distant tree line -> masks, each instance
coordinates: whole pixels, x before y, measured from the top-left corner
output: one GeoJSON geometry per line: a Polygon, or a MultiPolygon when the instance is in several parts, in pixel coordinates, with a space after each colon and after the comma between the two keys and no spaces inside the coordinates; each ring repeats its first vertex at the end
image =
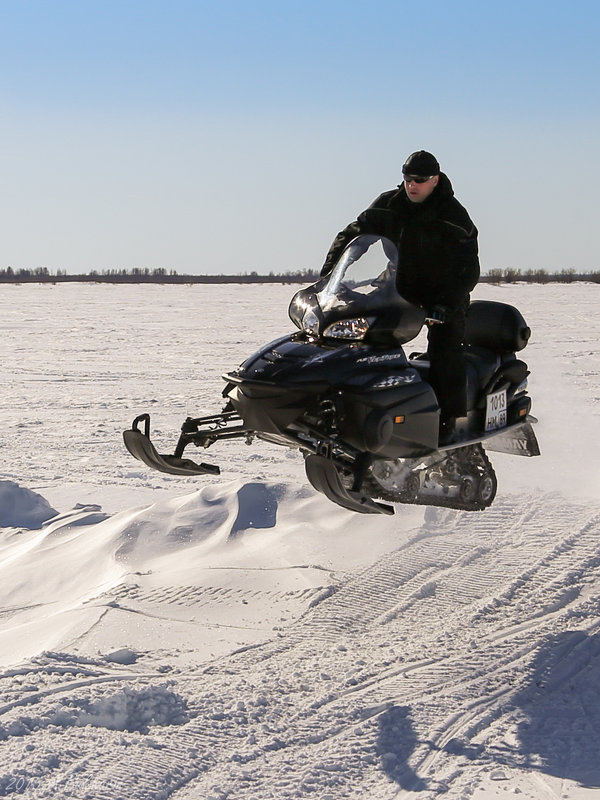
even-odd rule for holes
{"type": "Polygon", "coordinates": [[[521,269],[508,268],[504,269],[493,269],[481,276],[481,281],[491,283],[510,283],[519,282],[542,283],[569,283],[579,281],[585,281],[589,282],[600,283],[600,271],[585,273],[578,272],[574,269],[564,269],[559,272],[549,272],[544,269],[530,269],[523,271],[521,269]]]}
{"type": "Polygon", "coordinates": [[[271,272],[267,275],[260,275],[255,271],[237,275],[196,275],[178,274],[175,270],[139,268],[125,269],[114,269],[99,271],[94,270],[84,274],[69,274],[60,270],[52,274],[46,267],[31,269],[14,269],[10,266],[5,269],[0,269],[0,283],[50,283],[81,282],[127,284],[156,283],[164,284],[217,283],[310,283],[317,280],[319,273],[313,270],[301,270],[282,273],[271,272]]]}
{"type": "MultiPolygon", "coordinates": [[[[84,282],[122,284],[140,284],[145,283],[176,284],[269,283],[312,283],[318,279],[320,272],[308,269],[279,273],[271,272],[267,275],[260,275],[256,271],[235,275],[198,275],[178,274],[175,270],[139,268],[125,269],[94,270],[84,274],[68,274],[60,269],[54,274],[44,267],[32,269],[14,269],[10,266],[5,269],[0,269],[0,283],[47,283],[84,282]]],[[[481,276],[481,283],[512,283],[516,282],[539,283],[569,283],[579,281],[600,283],[600,271],[585,273],[578,272],[574,269],[566,269],[559,272],[549,272],[544,269],[492,269],[481,276]]]]}

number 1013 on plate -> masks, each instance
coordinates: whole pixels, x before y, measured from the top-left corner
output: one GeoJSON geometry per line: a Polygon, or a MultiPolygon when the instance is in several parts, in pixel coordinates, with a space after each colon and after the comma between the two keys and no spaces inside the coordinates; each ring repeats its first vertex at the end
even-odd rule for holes
{"type": "Polygon", "coordinates": [[[486,410],[485,431],[490,431],[506,427],[507,423],[507,394],[505,389],[487,395],[486,402],[486,410]]]}

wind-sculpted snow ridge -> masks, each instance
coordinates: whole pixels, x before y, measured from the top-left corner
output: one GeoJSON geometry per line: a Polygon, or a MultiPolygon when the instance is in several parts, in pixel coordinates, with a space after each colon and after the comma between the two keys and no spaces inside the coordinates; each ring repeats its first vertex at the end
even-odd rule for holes
{"type": "Polygon", "coordinates": [[[70,512],[56,515],[37,530],[0,531],[0,544],[10,556],[0,563],[0,663],[10,664],[46,650],[62,649],[66,643],[77,642],[81,652],[103,646],[107,638],[113,650],[120,646],[146,648],[160,641],[166,648],[186,644],[195,651],[198,625],[213,632],[205,640],[200,656],[221,654],[238,647],[262,641],[273,631],[272,608],[276,607],[277,621],[289,623],[331,588],[336,570],[363,564],[393,545],[396,536],[392,528],[382,531],[365,550],[360,518],[344,514],[310,490],[254,481],[213,484],[185,495],[108,516],[97,505],[79,505],[70,512]],[[123,641],[112,641],[119,627],[134,631],[123,641]],[[226,627],[232,629],[228,636],[221,635],[226,627]]]}
{"type": "Polygon", "coordinates": [[[56,510],[40,495],[9,480],[0,480],[0,528],[22,528],[35,529],[57,514],[56,510]]]}
{"type": "Polygon", "coordinates": [[[386,519],[367,529],[363,518],[329,506],[320,498],[293,494],[288,486],[254,483],[205,490],[84,526],[49,525],[44,551],[86,542],[86,556],[98,570],[96,595],[79,603],[96,615],[62,640],[62,645],[8,668],[0,675],[2,760],[0,796],[151,800],[284,800],[296,798],[432,798],[501,797],[506,786],[528,798],[557,796],[563,790],[577,800],[600,784],[597,750],[600,725],[600,642],[597,609],[600,598],[600,505],[535,492],[501,498],[482,515],[431,509],[408,518],[412,524],[386,519]],[[348,548],[344,569],[331,565],[331,544],[348,548]],[[113,555],[113,567],[102,566],[102,556],[113,555]]]}

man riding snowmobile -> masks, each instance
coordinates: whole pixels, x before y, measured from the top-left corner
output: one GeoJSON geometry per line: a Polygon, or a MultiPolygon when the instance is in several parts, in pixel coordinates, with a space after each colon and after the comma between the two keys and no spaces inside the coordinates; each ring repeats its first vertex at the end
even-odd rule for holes
{"type": "Polygon", "coordinates": [[[466,210],[455,197],[450,180],[440,169],[438,161],[431,153],[421,150],[410,155],[402,167],[403,183],[395,190],[384,192],[353,222],[337,235],[327,255],[321,274],[327,275],[348,243],[359,234],[373,234],[387,237],[395,243],[398,249],[397,289],[404,298],[427,309],[432,320],[428,333],[429,378],[440,403],[440,441],[448,444],[452,439],[457,418],[467,414],[466,373],[463,349],[469,294],[479,279],[480,270],[478,257],[477,230],[466,210]]]}

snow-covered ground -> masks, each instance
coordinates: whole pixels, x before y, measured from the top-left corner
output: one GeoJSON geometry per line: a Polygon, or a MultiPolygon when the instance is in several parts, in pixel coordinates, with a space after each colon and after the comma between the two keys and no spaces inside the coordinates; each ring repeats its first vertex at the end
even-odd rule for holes
{"type": "Polygon", "coordinates": [[[394,517],[354,515],[328,502],[307,486],[301,456],[264,443],[219,445],[201,456],[222,466],[221,478],[180,479],[151,472],[127,455],[120,434],[140,411],[152,411],[154,438],[164,451],[173,446],[183,417],[220,410],[221,374],[243,360],[256,346],[290,329],[286,308],[293,289],[283,286],[3,286],[0,301],[0,687],[0,797],[107,800],[238,800],[435,798],[600,798],[600,469],[597,454],[600,426],[598,285],[479,286],[473,296],[517,304],[534,331],[526,352],[542,457],[530,459],[491,454],[500,485],[495,505],[481,514],[401,506],[394,517]]]}

